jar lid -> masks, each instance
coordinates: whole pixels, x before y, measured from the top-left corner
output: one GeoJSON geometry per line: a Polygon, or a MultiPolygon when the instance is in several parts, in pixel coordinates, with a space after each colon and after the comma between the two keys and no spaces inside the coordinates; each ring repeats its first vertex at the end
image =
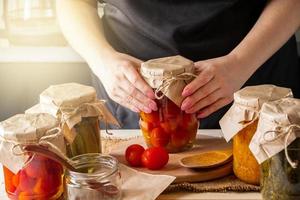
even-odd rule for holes
{"type": "Polygon", "coordinates": [[[29,156],[22,153],[23,151],[20,145],[24,145],[30,143],[39,144],[43,143],[51,146],[49,148],[56,146],[52,151],[58,151],[61,153],[65,153],[65,144],[63,135],[61,133],[60,129],[57,128],[58,124],[57,120],[49,114],[43,113],[36,114],[19,114],[12,117],[0,123],[0,162],[14,173],[16,173],[23,167],[24,163],[28,160],[29,156]]]}
{"type": "Polygon", "coordinates": [[[77,107],[84,103],[87,103],[92,102],[96,100],[96,92],[94,88],[90,86],[83,85],[76,83],[64,83],[66,84],[53,85],[49,87],[40,94],[40,103],[46,105],[50,105],[58,107],[64,106],[67,107],[77,107]]]}
{"type": "Polygon", "coordinates": [[[256,158],[259,163],[261,163],[267,159],[278,153],[283,150],[287,146],[293,142],[297,137],[300,137],[300,99],[290,98],[284,98],[279,100],[265,103],[262,107],[259,120],[257,129],[253,137],[249,147],[253,154],[256,158]]]}
{"type": "Polygon", "coordinates": [[[251,123],[258,119],[260,110],[263,104],[266,102],[272,101],[287,97],[293,97],[291,89],[282,87],[278,87],[274,85],[269,85],[265,85],[249,86],[242,89],[234,93],[234,102],[230,109],[226,113],[219,122],[225,139],[228,141],[235,135],[240,131],[251,123]]]}
{"type": "Polygon", "coordinates": [[[52,129],[58,126],[58,122],[57,122],[56,118],[55,118],[49,114],[43,113],[40,113],[36,114],[18,114],[0,123],[0,134],[4,139],[9,140],[16,142],[37,142],[39,141],[41,137],[45,136],[48,130],[52,129]]]}
{"type": "Polygon", "coordinates": [[[177,55],[178,56],[174,56],[154,59],[146,61],[147,62],[142,63],[141,67],[140,72],[142,76],[149,85],[156,90],[155,92],[158,99],[162,97],[162,96],[166,96],[176,104],[176,105],[181,106],[182,100],[183,102],[182,92],[185,86],[197,76],[194,73],[194,66],[193,61],[190,60],[181,56],[177,55]],[[162,95],[158,95],[161,91],[162,95]]]}

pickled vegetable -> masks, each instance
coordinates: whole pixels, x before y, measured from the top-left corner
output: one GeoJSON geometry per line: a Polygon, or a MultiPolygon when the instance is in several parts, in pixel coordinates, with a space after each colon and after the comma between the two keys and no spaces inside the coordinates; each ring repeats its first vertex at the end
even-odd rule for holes
{"type": "Polygon", "coordinates": [[[288,148],[288,153],[291,159],[299,163],[298,164],[297,168],[292,168],[288,162],[285,155],[284,150],[264,162],[261,166],[262,173],[261,182],[262,194],[264,199],[269,200],[300,200],[300,138],[297,138],[288,148]]]}
{"type": "Polygon", "coordinates": [[[187,149],[191,148],[194,142],[199,124],[195,114],[188,114],[183,111],[174,103],[166,97],[160,100],[155,100],[158,106],[158,110],[150,113],[140,112],[140,127],[147,145],[150,147],[166,147],[167,151],[173,153],[183,151],[187,149]]]}
{"type": "Polygon", "coordinates": [[[252,138],[255,132],[256,132],[258,120],[256,120],[247,126],[234,136],[233,141],[233,170],[235,175],[241,180],[251,184],[259,185],[260,179],[260,169],[259,165],[256,160],[249,148],[249,145],[252,138]]]}
{"type": "Polygon", "coordinates": [[[67,145],[67,156],[71,158],[78,155],[89,153],[101,153],[100,133],[99,128],[99,124],[98,117],[88,117],[86,118],[82,118],[82,120],[80,123],[76,124],[72,130],[66,130],[66,129],[63,131],[73,131],[76,133],[76,137],[72,143],[67,145]]]}
{"type": "Polygon", "coordinates": [[[61,195],[63,191],[62,184],[62,180],[63,170],[62,166],[58,163],[50,159],[37,155],[33,155],[29,159],[29,163],[24,166],[16,175],[4,166],[5,188],[7,193],[10,199],[16,199],[23,200],[28,199],[43,200],[47,200],[58,199],[61,195]]]}

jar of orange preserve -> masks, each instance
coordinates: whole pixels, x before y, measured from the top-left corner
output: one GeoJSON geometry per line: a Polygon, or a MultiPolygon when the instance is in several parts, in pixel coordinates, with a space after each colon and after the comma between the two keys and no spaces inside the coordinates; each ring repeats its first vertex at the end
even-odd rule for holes
{"type": "Polygon", "coordinates": [[[55,150],[65,154],[65,148],[63,135],[60,133],[59,129],[54,129],[58,125],[55,118],[48,114],[18,114],[0,123],[1,142],[0,149],[0,161],[3,165],[4,170],[5,186],[6,192],[9,198],[14,200],[16,199],[23,200],[27,199],[36,200],[52,200],[57,199],[63,194],[63,184],[62,180],[63,176],[63,167],[55,161],[47,158],[43,156],[31,153],[27,153],[22,150],[22,146],[28,144],[41,144],[46,145],[50,143],[56,146],[55,150]]]}
{"type": "Polygon", "coordinates": [[[287,97],[293,96],[291,90],[287,88],[277,87],[273,85],[260,85],[258,86],[252,86],[246,87],[242,89],[234,94],[234,102],[232,106],[220,121],[220,125],[225,138],[228,142],[233,137],[233,170],[235,175],[240,179],[245,182],[252,184],[259,185],[260,181],[260,167],[252,153],[249,148],[249,145],[255,132],[256,132],[259,115],[263,103],[272,101],[287,97]]]}
{"type": "Polygon", "coordinates": [[[175,56],[150,60],[142,64],[141,73],[143,77],[153,89],[156,95],[156,101],[158,109],[159,110],[148,113],[140,112],[140,127],[146,142],[147,146],[159,146],[164,147],[171,153],[183,151],[192,147],[195,140],[197,131],[199,124],[195,114],[189,114],[184,112],[180,108],[183,98],[181,94],[185,86],[195,77],[194,72],[193,62],[180,56],[175,56]]]}

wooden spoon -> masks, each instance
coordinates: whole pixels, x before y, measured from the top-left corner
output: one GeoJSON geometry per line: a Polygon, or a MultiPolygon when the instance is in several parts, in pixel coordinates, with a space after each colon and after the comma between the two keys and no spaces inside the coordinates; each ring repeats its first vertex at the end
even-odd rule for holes
{"type": "Polygon", "coordinates": [[[221,150],[204,152],[199,154],[194,155],[185,157],[180,160],[180,165],[187,168],[202,168],[204,169],[217,167],[225,164],[231,161],[232,161],[233,156],[232,155],[232,151],[231,149],[229,150],[221,150]]]}

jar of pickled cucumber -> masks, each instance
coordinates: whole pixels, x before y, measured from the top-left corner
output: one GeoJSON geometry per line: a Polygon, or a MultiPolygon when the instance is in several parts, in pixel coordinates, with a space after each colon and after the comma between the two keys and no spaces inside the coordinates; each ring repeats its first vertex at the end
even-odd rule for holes
{"type": "Polygon", "coordinates": [[[256,131],[260,110],[263,103],[280,99],[286,97],[292,96],[291,90],[287,88],[278,87],[273,85],[259,85],[257,86],[252,86],[246,87],[242,89],[234,94],[234,103],[228,111],[223,117],[220,121],[220,125],[224,136],[228,142],[233,137],[233,170],[235,175],[241,180],[247,183],[259,185],[260,181],[260,168],[258,163],[249,148],[249,145],[256,131]]]}
{"type": "Polygon", "coordinates": [[[40,155],[32,153],[27,153],[22,151],[21,145],[32,144],[38,144],[43,143],[44,145],[51,144],[51,146],[55,146],[55,150],[65,154],[65,145],[63,136],[59,130],[60,129],[53,129],[58,126],[56,119],[52,116],[48,114],[21,114],[12,117],[0,123],[1,134],[0,161],[3,165],[4,176],[5,180],[5,189],[7,194],[10,199],[44,199],[51,200],[58,199],[62,196],[63,190],[63,167],[55,161],[40,155]]]}
{"type": "Polygon", "coordinates": [[[261,165],[261,192],[264,200],[293,200],[300,199],[300,99],[288,98],[284,98],[276,101],[265,103],[262,107],[258,124],[257,130],[249,146],[257,160],[261,165]]]}
{"type": "Polygon", "coordinates": [[[30,113],[43,112],[51,114],[57,118],[62,128],[64,136],[67,142],[67,155],[71,158],[78,155],[89,153],[101,153],[101,142],[99,121],[101,120],[106,123],[119,124],[116,120],[105,106],[103,101],[97,99],[95,88],[75,83],[65,83],[67,84],[54,85],[49,87],[40,94],[40,100],[39,104],[28,110],[25,112],[30,113]]]}
{"type": "Polygon", "coordinates": [[[148,146],[156,146],[165,147],[169,152],[173,153],[186,150],[192,147],[195,140],[199,123],[195,114],[189,114],[184,112],[180,108],[183,98],[181,94],[185,86],[195,77],[194,72],[193,62],[180,56],[174,56],[170,57],[155,59],[142,63],[141,74],[146,81],[153,89],[156,95],[156,101],[158,110],[150,113],[140,112],[140,127],[143,135],[148,146]]]}

